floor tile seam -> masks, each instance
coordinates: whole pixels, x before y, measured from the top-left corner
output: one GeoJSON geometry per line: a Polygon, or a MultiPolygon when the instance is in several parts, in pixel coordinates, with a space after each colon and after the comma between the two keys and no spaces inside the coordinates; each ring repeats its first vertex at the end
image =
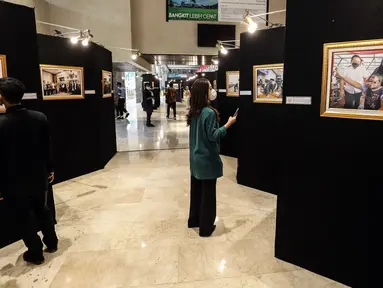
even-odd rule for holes
{"type": "Polygon", "coordinates": [[[173,148],[151,149],[135,150],[117,151],[119,153],[130,153],[147,152],[166,151],[177,150],[187,150],[190,148],[188,147],[177,147],[173,148]]]}

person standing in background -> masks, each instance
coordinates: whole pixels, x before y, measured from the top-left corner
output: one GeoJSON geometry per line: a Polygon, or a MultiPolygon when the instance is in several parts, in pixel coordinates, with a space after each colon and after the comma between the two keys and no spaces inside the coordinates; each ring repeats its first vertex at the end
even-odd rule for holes
{"type": "Polygon", "coordinates": [[[169,120],[170,114],[170,108],[174,109],[173,110],[174,116],[174,120],[176,120],[176,103],[177,93],[176,89],[173,88],[173,83],[170,83],[169,86],[166,97],[167,107],[167,117],[169,120]]]}
{"type": "Polygon", "coordinates": [[[118,103],[117,101],[118,112],[117,119],[121,119],[126,118],[130,115],[126,109],[125,104],[126,106],[126,93],[125,88],[122,87],[122,83],[121,82],[117,82],[117,87],[118,103]]]}
{"type": "Polygon", "coordinates": [[[186,110],[189,110],[190,108],[190,101],[191,93],[188,86],[186,86],[185,89],[184,94],[184,98],[186,102],[186,110]]]}
{"type": "Polygon", "coordinates": [[[149,127],[155,127],[151,122],[151,116],[153,112],[154,102],[154,96],[152,90],[151,92],[150,84],[148,83],[146,83],[144,92],[142,106],[147,115],[147,119],[146,126],[149,127]]]}
{"type": "MultiPolygon", "coordinates": [[[[344,108],[353,109],[358,109],[360,103],[360,99],[362,95],[362,89],[356,87],[347,82],[343,78],[347,78],[351,80],[357,82],[358,86],[362,86],[369,77],[368,73],[366,69],[362,64],[362,58],[358,55],[354,55],[351,59],[352,65],[346,68],[342,74],[342,78],[340,80],[340,98],[345,98],[345,103],[344,108]]],[[[338,76],[341,73],[337,72],[338,76]]]]}
{"type": "Polygon", "coordinates": [[[54,220],[50,211],[47,206],[47,194],[49,183],[54,181],[54,174],[51,163],[49,122],[43,113],[30,111],[20,105],[25,89],[24,85],[18,80],[11,78],[1,78],[0,83],[0,103],[5,105],[7,113],[0,118],[0,150],[2,154],[0,169],[0,198],[13,214],[10,218],[15,219],[16,225],[24,242],[28,249],[23,255],[24,261],[37,265],[44,263],[43,244],[37,232],[40,227],[44,237],[43,241],[47,247],[45,252],[52,253],[56,252],[58,248],[58,240],[54,226],[54,220]]]}
{"type": "Polygon", "coordinates": [[[191,107],[187,117],[187,123],[190,128],[190,157],[191,187],[190,210],[188,222],[188,228],[194,228],[199,227],[199,235],[202,237],[209,237],[215,231],[216,207],[216,187],[217,179],[223,176],[223,165],[219,155],[220,153],[220,139],[226,135],[227,131],[236,121],[236,115],[230,117],[227,123],[223,127],[219,127],[219,112],[208,104],[212,99],[211,95],[213,90],[209,81],[204,78],[200,78],[193,84],[191,94],[191,107]]]}

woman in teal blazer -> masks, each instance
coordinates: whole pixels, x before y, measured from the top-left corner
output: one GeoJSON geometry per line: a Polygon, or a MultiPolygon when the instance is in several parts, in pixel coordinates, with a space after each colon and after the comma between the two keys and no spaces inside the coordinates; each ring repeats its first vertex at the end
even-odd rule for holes
{"type": "Polygon", "coordinates": [[[199,233],[201,237],[209,237],[215,231],[216,205],[216,188],[217,178],[223,177],[223,166],[220,157],[220,139],[226,135],[227,129],[236,122],[236,116],[230,117],[227,123],[223,126],[219,127],[219,112],[209,105],[209,100],[214,100],[211,95],[217,92],[212,93],[213,89],[208,79],[200,78],[193,85],[191,93],[191,105],[187,119],[190,130],[190,160],[191,182],[191,192],[190,211],[188,223],[189,228],[200,228],[199,233]]]}

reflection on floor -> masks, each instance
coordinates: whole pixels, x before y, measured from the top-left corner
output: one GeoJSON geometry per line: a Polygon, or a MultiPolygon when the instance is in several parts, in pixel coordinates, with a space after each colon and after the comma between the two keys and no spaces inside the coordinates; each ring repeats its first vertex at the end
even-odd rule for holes
{"type": "MultiPolygon", "coordinates": [[[[132,100],[128,100],[127,107],[130,114],[127,120],[117,120],[116,124],[117,144],[118,151],[133,151],[154,150],[176,148],[189,148],[189,130],[186,124],[186,108],[185,104],[177,103],[177,120],[169,119],[171,120],[166,119],[166,104],[162,102],[161,107],[154,111],[152,117],[152,123],[157,127],[151,128],[146,127],[146,114],[142,109],[141,104],[136,104],[134,99],[132,100]]],[[[169,116],[173,117],[173,110],[169,116]]]]}
{"type": "Polygon", "coordinates": [[[60,240],[59,251],[54,255],[46,255],[46,263],[38,267],[25,265],[20,256],[25,249],[20,241],[0,251],[0,287],[42,288],[47,287],[93,288],[118,287],[174,288],[211,288],[218,287],[241,288],[261,287],[290,288],[331,288],[344,286],[274,258],[274,242],[276,211],[276,197],[272,195],[238,185],[235,180],[236,160],[231,158],[224,158],[225,175],[218,183],[218,210],[217,229],[211,238],[201,239],[196,230],[187,228],[189,193],[188,149],[177,150],[118,153],[105,170],[94,173],[54,186],[59,223],[57,229],[60,240]]]}

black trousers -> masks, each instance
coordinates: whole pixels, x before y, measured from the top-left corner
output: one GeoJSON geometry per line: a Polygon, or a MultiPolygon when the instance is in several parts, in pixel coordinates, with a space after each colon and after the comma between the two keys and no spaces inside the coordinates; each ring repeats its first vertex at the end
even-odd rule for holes
{"type": "Polygon", "coordinates": [[[351,94],[346,91],[345,92],[345,103],[344,108],[353,109],[358,109],[358,108],[360,105],[360,101],[362,94],[363,93],[359,93],[351,94]]]}
{"type": "Polygon", "coordinates": [[[123,116],[124,113],[127,113],[127,111],[125,107],[126,99],[124,98],[120,98],[119,97],[117,106],[118,110],[118,115],[116,116],[123,116]]]}
{"type": "Polygon", "coordinates": [[[174,113],[174,118],[176,118],[176,102],[172,103],[169,103],[167,106],[167,115],[168,119],[170,115],[170,108],[172,108],[174,113]]]}
{"type": "Polygon", "coordinates": [[[153,111],[153,109],[151,108],[146,110],[147,118],[147,124],[151,124],[151,118],[153,111]]]}
{"type": "Polygon", "coordinates": [[[37,231],[41,230],[43,235],[43,241],[48,248],[55,248],[58,244],[58,239],[55,230],[53,217],[50,210],[47,206],[47,196],[45,192],[45,197],[29,197],[21,199],[12,199],[9,203],[15,213],[16,224],[20,232],[22,238],[27,248],[34,257],[41,257],[43,253],[43,244],[37,233],[37,231]]]}
{"type": "Polygon", "coordinates": [[[200,231],[199,232],[201,236],[210,236],[213,230],[213,226],[216,218],[216,187],[217,179],[209,180],[199,180],[192,176],[191,179],[191,189],[190,208],[188,224],[189,227],[199,227],[200,231]]]}

